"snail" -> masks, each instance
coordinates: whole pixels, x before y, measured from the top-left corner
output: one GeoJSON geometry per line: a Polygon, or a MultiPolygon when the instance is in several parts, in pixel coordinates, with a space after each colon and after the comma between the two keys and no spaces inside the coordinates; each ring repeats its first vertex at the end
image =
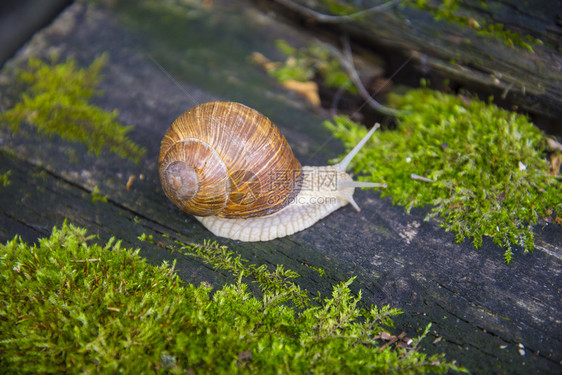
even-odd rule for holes
{"type": "Polygon", "coordinates": [[[374,126],[359,144],[338,164],[325,166],[301,166],[281,132],[266,116],[242,104],[231,102],[218,101],[197,105],[178,117],[169,128],[162,139],[159,157],[159,175],[164,192],[171,201],[182,210],[191,214],[215,235],[242,241],[266,241],[289,235],[307,228],[339,208],[351,203],[356,210],[360,210],[353,197],[355,187],[386,187],[385,184],[353,181],[351,177],[345,170],[351,160],[363,146],[379,125],[374,126]]]}

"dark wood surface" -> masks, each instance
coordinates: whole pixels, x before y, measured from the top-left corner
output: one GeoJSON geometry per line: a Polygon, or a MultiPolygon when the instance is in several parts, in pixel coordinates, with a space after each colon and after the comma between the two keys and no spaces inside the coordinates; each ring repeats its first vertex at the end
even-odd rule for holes
{"type": "Polygon", "coordinates": [[[39,30],[48,25],[64,8],[72,3],[72,0],[3,0],[0,4],[0,68],[6,60],[14,55],[17,50],[39,30]]]}
{"type": "Polygon", "coordinates": [[[36,35],[3,69],[0,76],[1,110],[11,106],[17,95],[12,68],[24,65],[29,56],[46,57],[55,50],[63,59],[71,56],[85,66],[106,50],[110,56],[100,88],[104,91],[94,102],[107,110],[119,109],[121,123],[136,125],[130,137],[148,150],[137,165],[105,152],[98,157],[87,153],[83,146],[55,138],[46,138],[25,124],[17,135],[0,126],[0,172],[11,170],[12,185],[0,189],[0,241],[4,242],[17,234],[29,241],[48,235],[53,225],[60,225],[65,218],[77,225],[84,226],[104,240],[115,235],[128,246],[138,249],[154,265],[177,258],[177,270],[184,280],[197,283],[205,280],[217,285],[230,280],[228,275],[213,270],[197,261],[137,240],[142,233],[153,234],[157,240],[163,234],[191,243],[213,238],[256,264],[281,264],[300,273],[303,287],[328,295],[332,284],[357,275],[353,290],[361,290],[366,304],[390,304],[406,312],[396,320],[397,329],[414,336],[429,322],[433,323],[431,334],[424,345],[427,352],[443,352],[476,373],[532,374],[561,372],[562,353],[562,305],[561,300],[562,228],[542,223],[537,228],[537,248],[533,254],[516,253],[510,266],[502,262],[503,251],[487,239],[477,252],[468,240],[457,245],[453,234],[445,232],[436,221],[424,222],[426,210],[419,208],[408,214],[374,191],[357,191],[355,197],[362,210],[359,214],[347,206],[307,230],[285,238],[263,243],[242,243],[214,237],[195,220],[172,206],[163,194],[158,180],[156,163],[160,139],[171,122],[186,109],[198,103],[214,99],[235,100],[251,106],[266,114],[281,128],[302,164],[320,165],[342,153],[342,147],[321,125],[327,114],[306,105],[296,94],[285,91],[248,60],[253,51],[275,55],[275,39],[304,40],[310,38],[290,25],[278,21],[240,1],[224,3],[215,1],[213,9],[155,9],[134,5],[118,5],[112,8],[75,2],[54,23],[36,35]],[[92,202],[92,192],[97,185],[108,202],[92,202]],[[129,192],[125,186],[130,175],[138,176],[129,192]],[[326,277],[321,277],[308,266],[326,269],[326,277]],[[526,355],[518,352],[522,344],[526,355]]]}

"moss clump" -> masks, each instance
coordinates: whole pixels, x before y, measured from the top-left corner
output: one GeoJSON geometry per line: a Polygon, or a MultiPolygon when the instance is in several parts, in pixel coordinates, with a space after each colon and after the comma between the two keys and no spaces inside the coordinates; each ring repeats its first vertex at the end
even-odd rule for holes
{"type": "MultiPolygon", "coordinates": [[[[522,35],[504,28],[503,24],[495,23],[490,23],[460,14],[459,7],[463,2],[463,0],[443,0],[436,2],[425,0],[405,0],[405,4],[430,12],[436,20],[445,20],[465,27],[469,27],[476,30],[478,34],[483,35],[500,38],[504,40],[506,46],[513,48],[516,46],[524,48],[533,53],[534,53],[533,46],[542,45],[542,41],[529,35],[522,35]]],[[[479,1],[481,6],[488,7],[484,1],[479,1]]],[[[474,5],[466,4],[469,8],[474,5]]]]}
{"type": "MultiPolygon", "coordinates": [[[[399,312],[389,308],[359,308],[360,297],[353,296],[348,287],[351,281],[334,286],[332,297],[321,300],[318,306],[297,310],[279,299],[275,301],[255,298],[247,290],[247,285],[240,281],[211,293],[210,287],[182,283],[172,268],[165,263],[159,267],[148,265],[135,251],[121,248],[120,243],[112,239],[102,246],[90,242],[85,230],[64,224],[60,230],[55,228],[50,238],[40,239],[38,245],[28,245],[17,237],[0,247],[0,366],[7,373],[250,373],[423,373],[428,372],[443,373],[449,370],[463,370],[441,360],[441,356],[426,356],[416,350],[419,337],[411,347],[380,347],[381,325],[391,325],[390,317],[399,312]]],[[[218,248],[214,243],[200,246],[212,252],[218,248]]]]}
{"type": "Polygon", "coordinates": [[[326,87],[337,89],[344,89],[352,94],[356,94],[357,90],[353,83],[344,70],[339,60],[332,55],[329,50],[321,46],[313,45],[307,48],[302,48],[298,49],[291,46],[283,40],[278,40],[276,43],[278,49],[288,57],[285,62],[274,65],[267,72],[281,82],[292,80],[304,82],[319,78],[326,87]]]}
{"type": "MultiPolygon", "coordinates": [[[[476,99],[445,94],[425,89],[410,90],[405,96],[392,96],[390,105],[405,112],[399,117],[397,130],[383,132],[373,139],[369,150],[358,155],[353,161],[355,171],[363,173],[371,173],[367,180],[389,183],[382,195],[392,196],[394,203],[405,205],[408,211],[413,207],[430,204],[435,206],[427,217],[442,216],[444,228],[456,232],[458,242],[469,236],[477,249],[481,247],[483,235],[492,237],[493,241],[504,248],[506,263],[511,260],[514,245],[520,245],[526,252],[532,250],[534,245],[533,225],[550,210],[562,217],[562,186],[559,176],[552,173],[544,151],[546,140],[525,116],[504,110],[476,99]],[[422,176],[435,182],[413,179],[412,175],[422,176]]],[[[326,125],[351,149],[365,134],[367,130],[344,117],[339,117],[326,125]]]]}
{"type": "Polygon", "coordinates": [[[83,143],[87,146],[89,151],[98,155],[102,148],[107,147],[112,152],[122,157],[138,161],[145,151],[125,136],[133,127],[119,124],[117,111],[109,112],[88,103],[89,99],[96,93],[96,88],[100,79],[100,72],[107,59],[105,54],[98,58],[87,68],[78,68],[75,60],[69,59],[64,63],[56,64],[54,58],[50,64],[36,58],[29,59],[27,68],[18,71],[18,80],[28,86],[27,91],[22,94],[18,103],[12,108],[0,114],[0,122],[7,122],[15,133],[24,121],[35,127],[40,131],[50,136],[57,134],[64,139],[83,143]]]}
{"type": "Polygon", "coordinates": [[[91,192],[92,197],[91,201],[94,203],[99,201],[100,202],[106,203],[107,201],[107,196],[103,195],[101,192],[100,188],[96,185],[92,191],[91,192]]]}
{"type": "Polygon", "coordinates": [[[263,296],[263,302],[267,305],[273,301],[277,304],[289,301],[300,308],[311,306],[311,300],[306,290],[302,290],[293,280],[299,277],[297,273],[291,270],[284,269],[283,265],[277,265],[273,272],[265,265],[258,266],[254,264],[250,264],[239,255],[229,249],[225,246],[220,246],[215,243],[207,242],[202,245],[194,244],[187,244],[179,243],[179,246],[171,248],[172,252],[178,252],[184,255],[195,257],[216,269],[226,270],[236,278],[240,278],[245,277],[253,280],[259,284],[261,292],[263,296]]]}
{"type": "Polygon", "coordinates": [[[11,170],[9,170],[5,172],[0,174],[0,187],[6,187],[10,185],[11,183],[10,179],[9,178],[11,174],[11,170]]]}
{"type": "Polygon", "coordinates": [[[318,0],[318,3],[325,5],[332,14],[337,15],[350,15],[361,11],[356,7],[348,3],[350,2],[345,3],[335,0],[318,0]]]}

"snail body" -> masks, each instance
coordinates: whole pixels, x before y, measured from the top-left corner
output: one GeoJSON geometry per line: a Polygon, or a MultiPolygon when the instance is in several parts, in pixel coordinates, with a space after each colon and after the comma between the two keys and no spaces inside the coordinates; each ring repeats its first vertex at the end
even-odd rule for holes
{"type": "Polygon", "coordinates": [[[339,208],[349,203],[359,210],[353,199],[354,187],[376,187],[385,185],[365,182],[355,182],[345,170],[348,164],[374,131],[376,127],[338,164],[318,167],[302,166],[294,156],[288,143],[277,127],[266,117],[251,108],[238,103],[218,101],[202,104],[190,109],[175,120],[166,133],[161,144],[159,160],[159,173],[164,192],[173,203],[181,209],[191,214],[215,235],[243,241],[266,241],[289,235],[307,228],[339,208]]]}

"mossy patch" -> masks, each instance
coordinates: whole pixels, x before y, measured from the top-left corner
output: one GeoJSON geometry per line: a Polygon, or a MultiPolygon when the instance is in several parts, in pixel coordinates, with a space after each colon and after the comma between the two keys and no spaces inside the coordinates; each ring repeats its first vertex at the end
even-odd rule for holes
{"type": "Polygon", "coordinates": [[[107,148],[112,152],[124,158],[138,161],[145,151],[129,139],[126,135],[133,127],[121,125],[118,120],[118,114],[116,110],[109,112],[89,103],[92,96],[99,93],[96,88],[101,78],[100,72],[107,59],[105,54],[94,60],[88,68],[79,68],[74,60],[70,59],[63,63],[57,63],[54,57],[49,64],[37,58],[29,58],[27,68],[18,70],[17,79],[27,86],[27,90],[21,94],[20,101],[12,108],[0,114],[0,123],[7,123],[15,133],[24,121],[51,137],[56,134],[64,139],[83,143],[87,146],[89,151],[98,155],[103,148],[107,148]]]}
{"type": "MultiPolygon", "coordinates": [[[[37,245],[28,245],[16,237],[0,247],[0,366],[8,373],[288,373],[443,373],[449,370],[464,370],[442,360],[442,356],[428,356],[418,351],[417,346],[421,337],[413,340],[413,345],[398,346],[383,345],[385,334],[382,326],[392,324],[391,317],[399,311],[386,307],[361,308],[361,298],[352,294],[348,286],[352,280],[334,286],[332,296],[317,301],[315,306],[299,309],[282,298],[257,298],[248,292],[248,286],[241,281],[214,291],[207,285],[183,284],[171,267],[165,263],[158,267],[147,264],[136,251],[122,248],[119,241],[112,239],[102,246],[93,242],[84,229],[65,224],[59,229],[55,228],[49,238],[40,239],[37,245]]],[[[213,243],[200,245],[181,245],[184,251],[219,253],[214,259],[228,260],[221,255],[224,249],[213,243]]],[[[279,290],[268,288],[270,296],[283,295],[285,286],[276,282],[274,272],[268,282],[279,284],[279,290]]]]}
{"type": "MultiPolygon", "coordinates": [[[[431,14],[435,20],[442,20],[475,30],[477,34],[482,35],[499,38],[503,40],[506,46],[513,48],[520,47],[534,53],[533,47],[544,44],[542,40],[507,29],[503,24],[486,20],[482,16],[478,19],[466,15],[466,10],[474,8],[475,5],[463,0],[403,0],[394,2],[403,6],[409,6],[422,10],[431,14]],[[466,8],[461,10],[461,5],[466,8]]],[[[339,0],[318,0],[311,2],[317,6],[326,8],[326,11],[335,16],[339,16],[343,17],[353,15],[357,15],[356,19],[362,18],[369,9],[376,9],[377,6],[370,8],[361,9],[346,2],[339,0]]],[[[479,5],[485,9],[489,7],[484,0],[478,0],[479,5]]],[[[482,14],[486,12],[479,12],[482,14]]]]}
{"type": "Polygon", "coordinates": [[[10,177],[11,173],[11,170],[9,170],[3,173],[0,173],[0,187],[6,187],[10,185],[11,183],[10,177]]]}
{"type": "Polygon", "coordinates": [[[357,7],[352,5],[347,2],[346,3],[335,0],[318,0],[317,2],[327,7],[329,12],[335,15],[348,15],[356,13],[360,11],[357,7]]]}
{"type": "MultiPolygon", "coordinates": [[[[501,23],[487,22],[483,19],[479,20],[465,15],[459,9],[464,0],[443,0],[439,1],[419,0],[405,0],[403,4],[409,5],[428,12],[432,14],[436,20],[443,20],[473,29],[480,35],[500,38],[504,41],[506,46],[513,48],[517,46],[534,53],[533,47],[544,43],[540,40],[529,35],[523,35],[507,29],[501,23]]],[[[486,1],[479,1],[481,6],[486,7],[486,1]]],[[[466,7],[472,7],[468,3],[466,7]]]]}
{"type": "Polygon", "coordinates": [[[91,192],[92,197],[91,201],[94,203],[95,202],[103,202],[103,203],[107,202],[107,196],[103,195],[101,192],[100,188],[96,185],[92,191],[91,192]]]}
{"type": "Polygon", "coordinates": [[[280,82],[285,82],[291,80],[303,82],[310,81],[316,79],[320,80],[324,86],[334,89],[343,89],[353,94],[357,94],[357,89],[341,65],[340,61],[331,54],[329,50],[319,45],[314,45],[304,48],[295,48],[283,40],[277,40],[276,45],[279,50],[288,57],[283,63],[272,63],[267,71],[280,82]]]}
{"type": "MultiPolygon", "coordinates": [[[[469,236],[477,249],[482,246],[482,236],[490,236],[493,241],[504,248],[506,263],[512,259],[513,245],[518,245],[526,252],[534,249],[533,225],[550,211],[562,217],[562,184],[558,175],[552,171],[545,154],[546,138],[525,116],[505,110],[472,97],[449,95],[424,88],[410,91],[403,96],[393,95],[390,99],[390,105],[403,111],[396,130],[381,132],[370,143],[370,147],[354,159],[353,168],[357,173],[370,174],[365,180],[388,183],[388,188],[383,191],[383,196],[392,196],[394,203],[404,205],[408,211],[413,207],[429,204],[434,206],[427,219],[440,215],[445,229],[455,231],[458,242],[469,236]]],[[[347,148],[353,147],[366,134],[366,129],[342,116],[326,124],[338,138],[343,140],[347,148]]]]}

